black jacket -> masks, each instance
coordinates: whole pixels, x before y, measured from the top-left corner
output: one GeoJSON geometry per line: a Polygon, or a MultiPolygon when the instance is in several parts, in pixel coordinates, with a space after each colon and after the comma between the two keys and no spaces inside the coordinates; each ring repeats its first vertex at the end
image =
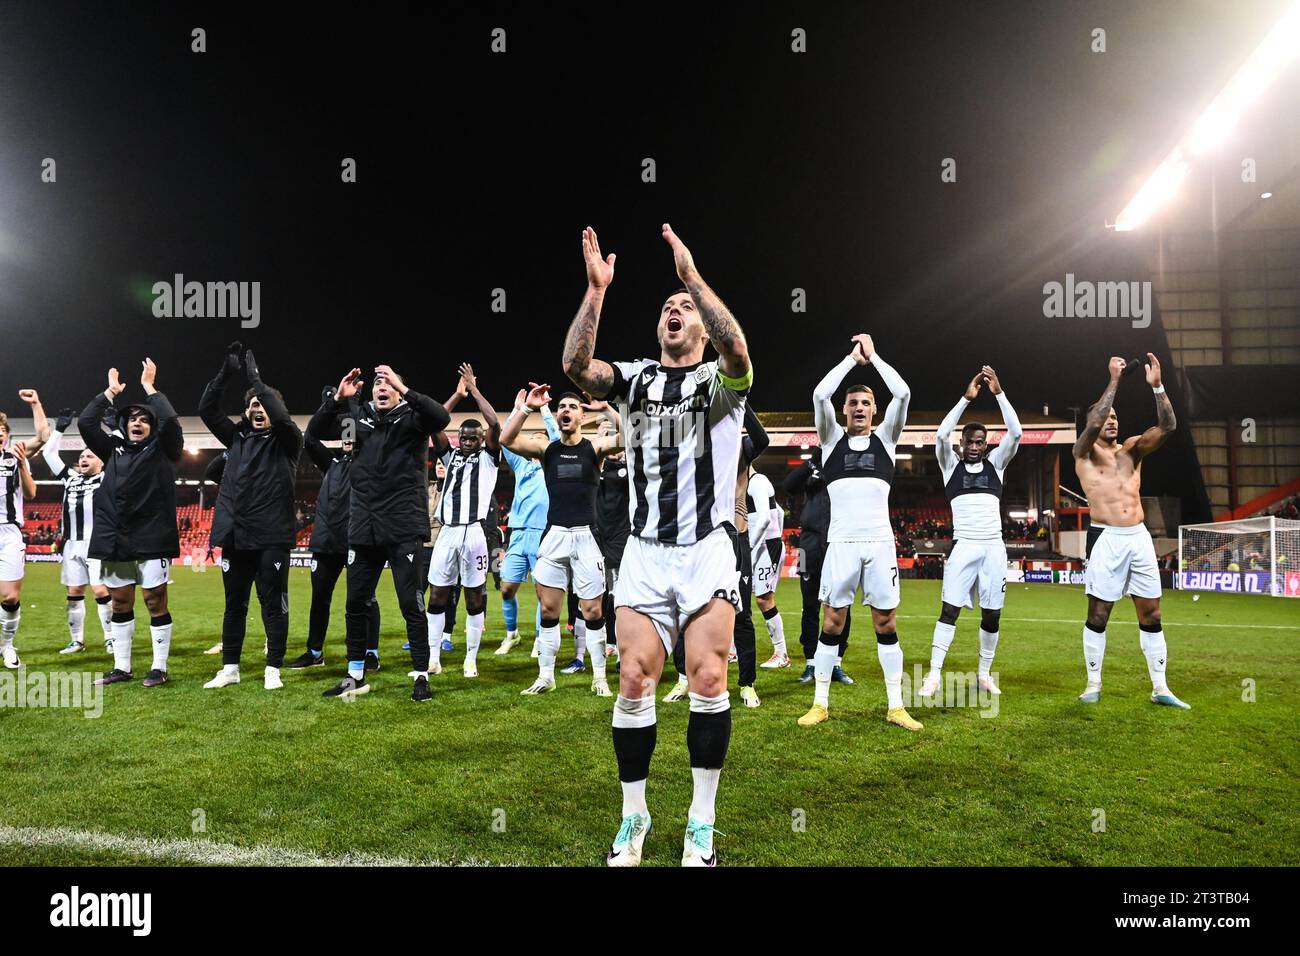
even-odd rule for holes
{"type": "Polygon", "coordinates": [[[310,424],[305,440],[305,450],[323,476],[318,494],[313,528],[309,546],[312,552],[340,554],[348,551],[348,531],[350,516],[350,472],[353,459],[353,454],[329,448],[311,434],[310,424]]]}
{"type": "Polygon", "coordinates": [[[451,416],[441,404],[409,388],[402,401],[396,407],[380,413],[370,401],[360,406],[353,399],[342,406],[332,399],[324,403],[309,423],[308,434],[321,439],[339,438],[344,429],[351,429],[354,437],[354,453],[349,475],[351,489],[348,546],[384,545],[429,540],[427,460],[430,436],[446,428],[451,416]]]}
{"type": "Polygon", "coordinates": [[[260,382],[254,390],[271,423],[270,428],[257,432],[245,417],[234,423],[220,409],[224,380],[218,377],[208,384],[200,398],[199,413],[206,426],[227,449],[225,469],[220,482],[210,538],[210,546],[237,550],[290,549],[295,541],[294,479],[303,444],[302,433],[275,392],[260,382]]]}
{"type": "Polygon", "coordinates": [[[104,481],[94,498],[94,523],[88,553],[91,558],[116,561],[174,558],[180,554],[175,502],[176,465],[183,451],[184,437],[176,412],[162,392],[156,392],[139,405],[128,406],[118,414],[118,428],[125,436],[127,415],[132,407],[143,407],[153,420],[150,437],[139,443],[105,432],[100,424],[112,403],[103,393],[96,393],[78,419],[79,431],[87,446],[104,461],[104,481]]]}
{"type": "Polygon", "coordinates": [[[800,547],[811,550],[824,546],[830,519],[830,507],[829,494],[826,489],[819,462],[812,460],[803,463],[788,474],[782,483],[783,490],[790,495],[803,493],[804,503],[800,516],[800,547]]]}

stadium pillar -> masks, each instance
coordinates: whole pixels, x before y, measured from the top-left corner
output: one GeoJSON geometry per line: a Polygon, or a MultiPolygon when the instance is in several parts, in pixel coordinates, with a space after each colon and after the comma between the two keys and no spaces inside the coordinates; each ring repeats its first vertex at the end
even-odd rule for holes
{"type": "Polygon", "coordinates": [[[1053,480],[1054,498],[1053,521],[1053,550],[1056,554],[1060,554],[1059,546],[1060,520],[1059,516],[1061,503],[1060,492],[1060,451],[1053,453],[1053,480]]]}

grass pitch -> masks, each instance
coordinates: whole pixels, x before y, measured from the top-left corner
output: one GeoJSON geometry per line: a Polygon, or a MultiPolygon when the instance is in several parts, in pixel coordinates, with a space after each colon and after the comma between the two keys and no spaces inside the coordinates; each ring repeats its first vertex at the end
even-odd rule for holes
{"type": "MultiPolygon", "coordinates": [[[[1194,708],[1189,713],[1153,706],[1132,605],[1118,606],[1110,626],[1102,703],[1082,706],[1081,627],[1086,603],[1080,587],[1011,584],[995,668],[1004,691],[995,717],[979,707],[910,708],[926,729],[915,735],[884,723],[884,688],[864,611],[845,662],[857,685],[832,687],[830,722],[807,730],[794,723],[811,702],[811,687],[794,683],[799,670],[759,671],[760,710],[745,709],[733,693],[733,736],[718,803],[719,859],[725,865],[1294,865],[1300,862],[1300,823],[1296,812],[1300,602],[1242,595],[1167,593],[1164,604],[1171,687],[1194,708]]],[[[147,691],[140,684],[150,657],[144,605],[138,607],[134,683],[104,688],[102,715],[93,720],[74,709],[0,707],[0,863],[13,865],[195,862],[194,854],[158,855],[157,847],[211,843],[210,861],[246,862],[282,850],[288,863],[353,853],[449,864],[599,865],[620,821],[620,797],[610,738],[611,701],[589,694],[590,675],[558,676],[559,690],[538,698],[518,695],[536,673],[526,645],[504,658],[491,655],[503,632],[498,593],[489,590],[488,627],[477,680],[462,678],[463,612],[432,703],[413,704],[401,622],[387,574],[381,582],[383,666],[371,693],[351,705],[319,697],[342,673],[342,583],[323,669],[284,673],[284,690],[263,691],[260,619],[252,608],[241,685],[204,691],[220,660],[201,652],[220,639],[221,573],[176,568],[170,600],[175,623],[169,685],[147,691]]],[[[29,672],[108,669],[92,605],[86,617],[87,652],[61,658],[67,634],[57,565],[33,565],[27,569],[18,646],[29,672]]],[[[677,865],[690,795],[684,703],[658,705],[659,731],[648,794],[656,829],[647,842],[646,865],[677,865]]],[[[905,695],[918,664],[926,665],[940,582],[904,580],[899,632],[906,657],[905,695]]],[[[291,657],[303,649],[310,594],[307,570],[291,571],[291,657]]],[[[949,671],[975,670],[978,614],[964,613],[948,662],[949,671]]],[[[797,582],[782,580],[778,597],[796,662],[799,606],[797,582]]],[[[522,593],[520,621],[532,622],[534,599],[522,593]]],[[[759,661],[771,652],[759,618],[759,661]]],[[[572,655],[572,638],[566,634],[560,660],[572,655]]]]}

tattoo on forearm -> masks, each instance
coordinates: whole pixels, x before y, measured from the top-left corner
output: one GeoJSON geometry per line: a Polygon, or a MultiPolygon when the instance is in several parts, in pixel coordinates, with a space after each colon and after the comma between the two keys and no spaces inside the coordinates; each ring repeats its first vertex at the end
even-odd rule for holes
{"type": "Polygon", "coordinates": [[[1119,381],[1116,379],[1111,381],[1101,398],[1088,417],[1088,431],[1099,431],[1110,413],[1116,394],[1119,381]]]}
{"type": "Polygon", "coordinates": [[[1176,417],[1167,393],[1160,393],[1156,396],[1157,401],[1158,426],[1165,431],[1170,432],[1176,429],[1176,417]]]}
{"type": "Polygon", "coordinates": [[[702,279],[696,277],[686,284],[716,351],[724,354],[733,350],[736,344],[744,340],[743,332],[731,312],[716,294],[702,279]]]}
{"type": "Polygon", "coordinates": [[[571,370],[576,382],[591,391],[604,394],[613,384],[612,370],[604,363],[595,362],[593,358],[594,348],[599,321],[599,298],[589,291],[570,325],[565,341],[563,356],[563,368],[571,370]]]}

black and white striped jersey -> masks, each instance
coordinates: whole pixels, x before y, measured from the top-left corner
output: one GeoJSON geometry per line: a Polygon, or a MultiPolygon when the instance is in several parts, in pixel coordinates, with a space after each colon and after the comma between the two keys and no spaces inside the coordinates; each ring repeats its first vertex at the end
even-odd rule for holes
{"type": "Polygon", "coordinates": [[[9,449],[4,449],[0,454],[0,525],[11,524],[21,527],[24,522],[24,498],[17,455],[9,449]]]}
{"type": "Polygon", "coordinates": [[[692,544],[734,519],[737,466],[739,461],[745,403],[752,383],[752,369],[740,380],[723,375],[716,360],[683,367],[665,367],[655,360],[612,363],[616,377],[608,397],[623,400],[622,416],[630,485],[629,510],[632,535],[663,543],[692,544]]]}
{"type": "Polygon", "coordinates": [[[64,463],[58,453],[62,433],[55,431],[42,450],[43,457],[53,476],[64,484],[64,495],[60,535],[64,541],[89,541],[93,525],[93,507],[94,495],[103,483],[104,475],[102,470],[96,475],[83,475],[64,463]]]}
{"type": "Polygon", "coordinates": [[[89,541],[93,526],[93,500],[95,494],[103,483],[104,475],[102,471],[94,475],[84,475],[65,466],[64,473],[58,476],[63,482],[65,491],[63,505],[61,535],[64,541],[89,541]]]}
{"type": "Polygon", "coordinates": [[[501,458],[500,449],[493,450],[483,447],[476,453],[467,455],[458,448],[449,447],[440,457],[446,472],[438,509],[438,519],[444,525],[465,525],[481,521],[486,518],[496,484],[501,458]]]}

